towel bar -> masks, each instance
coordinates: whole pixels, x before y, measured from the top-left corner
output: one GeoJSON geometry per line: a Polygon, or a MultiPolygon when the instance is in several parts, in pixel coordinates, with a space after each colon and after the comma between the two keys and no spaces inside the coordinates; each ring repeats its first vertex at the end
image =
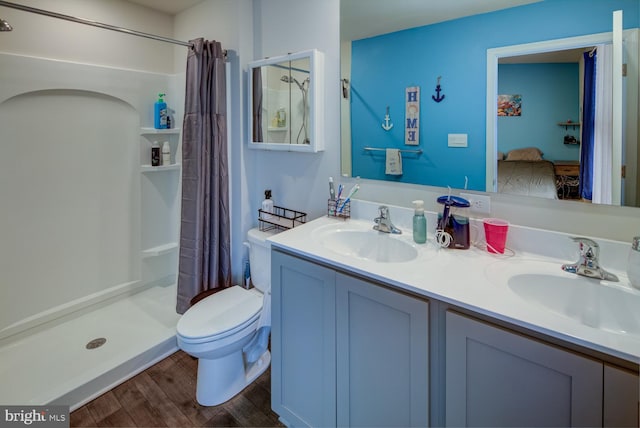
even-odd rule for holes
{"type": "MultiPolygon", "coordinates": [[[[419,155],[423,153],[422,149],[399,149],[399,152],[404,153],[414,153],[419,155]]],[[[365,152],[366,151],[386,151],[386,149],[384,148],[380,148],[364,147],[365,152]]]]}

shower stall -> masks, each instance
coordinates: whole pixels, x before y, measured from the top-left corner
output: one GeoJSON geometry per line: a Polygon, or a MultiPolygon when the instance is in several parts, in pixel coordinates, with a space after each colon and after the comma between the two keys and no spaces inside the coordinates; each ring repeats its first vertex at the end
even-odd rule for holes
{"type": "MultiPolygon", "coordinates": [[[[158,92],[168,92],[175,123],[181,123],[184,84],[176,74],[133,70],[126,68],[0,52],[0,197],[2,201],[0,233],[0,404],[66,404],[73,410],[128,377],[176,351],[175,326],[179,317],[175,311],[180,192],[180,129],[156,130],[152,128],[153,103],[158,92]],[[155,141],[170,142],[172,165],[150,167],[150,146],[155,141]]],[[[0,15],[8,15],[6,7],[56,18],[188,46],[190,44],[69,16],[0,1],[0,15]]],[[[0,25],[3,47],[28,34],[13,17],[3,16],[0,25]]]]}

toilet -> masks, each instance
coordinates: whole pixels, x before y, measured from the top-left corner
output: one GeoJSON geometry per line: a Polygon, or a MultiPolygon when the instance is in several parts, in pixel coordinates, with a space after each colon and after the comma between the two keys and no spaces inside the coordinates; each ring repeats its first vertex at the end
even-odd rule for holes
{"type": "Polygon", "coordinates": [[[263,307],[263,292],[270,292],[270,244],[265,240],[275,232],[263,232],[255,228],[248,231],[247,237],[249,252],[252,282],[255,288],[248,290],[238,285],[230,287],[202,299],[186,311],[177,323],[177,340],[179,348],[198,359],[198,368],[196,392],[197,401],[204,406],[218,405],[232,398],[255,380],[270,365],[271,355],[267,349],[254,363],[246,363],[243,353],[243,347],[249,343],[255,334],[263,307]]]}

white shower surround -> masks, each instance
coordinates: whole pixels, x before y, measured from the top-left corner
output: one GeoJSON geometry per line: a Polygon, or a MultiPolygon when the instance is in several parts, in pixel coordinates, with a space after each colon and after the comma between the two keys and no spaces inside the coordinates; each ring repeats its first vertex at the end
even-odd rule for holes
{"type": "MultiPolygon", "coordinates": [[[[171,105],[179,96],[176,76],[0,53],[0,127],[2,131],[0,165],[0,200],[2,204],[0,228],[0,353],[9,370],[2,371],[3,401],[21,398],[21,403],[44,404],[54,402],[75,406],[176,349],[175,277],[177,269],[177,252],[151,258],[143,256],[143,249],[177,239],[179,222],[179,170],[142,175],[140,165],[148,162],[149,138],[141,135],[141,128],[152,125],[153,103],[158,92],[168,92],[171,105]],[[84,344],[97,336],[108,336],[104,350],[86,355],[84,344]],[[75,376],[56,383],[52,373],[66,373],[70,367],[75,376]]],[[[176,137],[158,135],[162,140],[176,137]]]]}
{"type": "Polygon", "coordinates": [[[140,254],[154,230],[160,235],[177,236],[176,208],[167,208],[173,215],[158,214],[141,219],[142,204],[149,200],[141,194],[141,186],[150,186],[141,179],[139,167],[147,153],[146,147],[140,143],[140,126],[150,126],[154,98],[158,91],[168,91],[174,76],[5,54],[0,54],[0,65],[3,83],[0,87],[0,126],[3,131],[3,155],[0,161],[0,198],[3,202],[4,221],[0,224],[0,234],[5,244],[0,247],[0,261],[3,298],[0,303],[0,339],[83,306],[163,279],[175,272],[175,267],[142,265],[140,254]]]}

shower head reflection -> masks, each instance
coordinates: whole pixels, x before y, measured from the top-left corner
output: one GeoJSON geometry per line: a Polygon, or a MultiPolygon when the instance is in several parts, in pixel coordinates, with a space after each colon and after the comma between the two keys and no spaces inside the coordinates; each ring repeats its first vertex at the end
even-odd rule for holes
{"type": "Polygon", "coordinates": [[[13,30],[13,27],[5,20],[1,18],[0,19],[0,32],[8,32],[13,30]]]}

